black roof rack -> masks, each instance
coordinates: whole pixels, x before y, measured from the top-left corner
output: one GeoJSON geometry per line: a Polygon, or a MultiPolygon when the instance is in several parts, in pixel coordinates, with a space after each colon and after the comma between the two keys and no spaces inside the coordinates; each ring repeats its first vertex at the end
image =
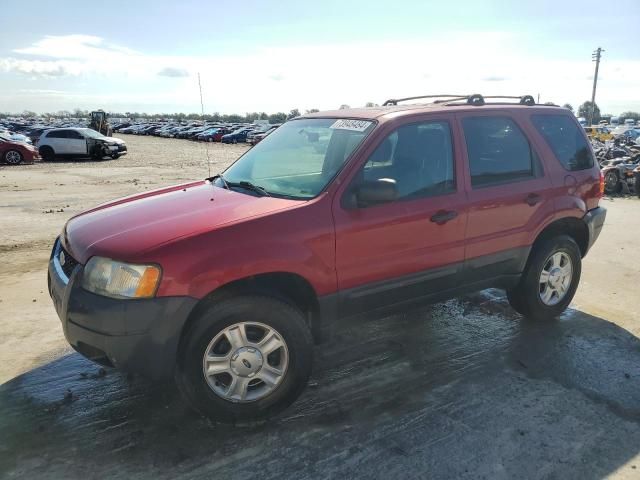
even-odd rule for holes
{"type": "Polygon", "coordinates": [[[488,103],[500,105],[517,104],[521,105],[532,106],[536,104],[535,100],[532,95],[514,96],[484,96],[480,94],[462,95],[449,95],[444,94],[440,95],[432,95],[418,96],[395,99],[390,99],[384,102],[383,106],[397,105],[400,102],[419,99],[437,98],[432,103],[448,105],[464,105],[481,106],[488,103]],[[486,102],[486,99],[504,99],[519,100],[516,102],[486,102]],[[463,104],[459,102],[464,101],[463,104]]]}
{"type": "Polygon", "coordinates": [[[419,99],[438,98],[448,98],[448,101],[455,100],[460,100],[465,99],[469,97],[469,95],[460,95],[442,94],[440,95],[429,95],[408,97],[396,99],[390,99],[384,102],[383,106],[397,105],[399,101],[400,102],[419,99]]]}

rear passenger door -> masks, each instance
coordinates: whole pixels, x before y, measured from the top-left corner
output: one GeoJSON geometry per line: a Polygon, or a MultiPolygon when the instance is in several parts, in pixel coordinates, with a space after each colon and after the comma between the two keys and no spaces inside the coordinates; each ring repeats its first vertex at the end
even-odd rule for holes
{"type": "Polygon", "coordinates": [[[54,132],[49,133],[47,137],[51,141],[51,145],[54,150],[56,154],[65,155],[70,155],[74,154],[73,145],[69,138],[71,130],[59,130],[54,132]]]}
{"type": "Polygon", "coordinates": [[[43,141],[39,142],[39,145],[42,144],[50,146],[56,154],[63,154],[65,146],[64,145],[64,137],[66,137],[66,134],[64,130],[56,130],[43,133],[43,141]]]}
{"type": "Polygon", "coordinates": [[[465,180],[469,201],[465,261],[465,279],[470,282],[483,280],[496,276],[521,273],[536,229],[553,211],[553,200],[550,180],[532,143],[525,133],[526,127],[523,121],[509,115],[485,112],[479,113],[458,114],[459,128],[463,133],[467,175],[465,180]]]}

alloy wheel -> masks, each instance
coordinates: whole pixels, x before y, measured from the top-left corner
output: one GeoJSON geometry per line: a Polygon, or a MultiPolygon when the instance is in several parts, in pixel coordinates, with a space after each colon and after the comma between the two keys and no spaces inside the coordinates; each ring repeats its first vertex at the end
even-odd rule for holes
{"type": "Polygon", "coordinates": [[[573,276],[573,268],[571,259],[568,254],[561,252],[555,252],[546,260],[541,272],[539,280],[539,293],[541,301],[548,306],[553,306],[558,304],[566,295],[570,287],[573,276]]]}
{"type": "Polygon", "coordinates": [[[18,151],[14,150],[11,150],[6,153],[5,157],[5,161],[10,164],[15,165],[20,164],[22,161],[22,156],[18,151]]]}
{"type": "Polygon", "coordinates": [[[282,336],[273,328],[257,322],[240,322],[226,328],[216,335],[206,348],[203,359],[203,371],[207,384],[215,394],[224,399],[236,403],[242,403],[260,400],[273,392],[282,381],[286,373],[289,361],[288,349],[282,336]]]}

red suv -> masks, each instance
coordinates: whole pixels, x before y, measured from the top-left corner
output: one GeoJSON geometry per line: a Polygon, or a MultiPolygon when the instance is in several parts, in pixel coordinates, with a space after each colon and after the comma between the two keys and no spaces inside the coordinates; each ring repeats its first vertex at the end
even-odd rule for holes
{"type": "Polygon", "coordinates": [[[490,287],[505,288],[512,307],[534,320],[555,317],[567,308],[579,284],[581,260],[598,237],[607,212],[598,206],[603,190],[603,180],[583,130],[569,110],[551,106],[537,106],[529,95],[511,103],[488,103],[481,95],[442,99],[431,104],[399,105],[402,100],[390,100],[382,107],[314,113],[286,122],[222,173],[209,179],[139,194],[102,205],[69,219],[54,245],[49,266],[49,289],[68,341],[81,354],[101,364],[157,378],[174,376],[184,395],[199,412],[222,421],[266,417],[286,407],[301,393],[311,372],[313,343],[331,322],[360,313],[381,313],[425,302],[432,302],[490,287]]]}

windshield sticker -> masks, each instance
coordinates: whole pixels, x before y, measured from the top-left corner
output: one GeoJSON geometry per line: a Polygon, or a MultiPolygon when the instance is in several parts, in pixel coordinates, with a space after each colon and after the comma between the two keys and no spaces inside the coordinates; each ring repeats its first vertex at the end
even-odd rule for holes
{"type": "Polygon", "coordinates": [[[337,129],[354,131],[361,132],[365,131],[371,124],[372,122],[364,120],[340,119],[335,122],[329,127],[332,129],[337,129]]]}

